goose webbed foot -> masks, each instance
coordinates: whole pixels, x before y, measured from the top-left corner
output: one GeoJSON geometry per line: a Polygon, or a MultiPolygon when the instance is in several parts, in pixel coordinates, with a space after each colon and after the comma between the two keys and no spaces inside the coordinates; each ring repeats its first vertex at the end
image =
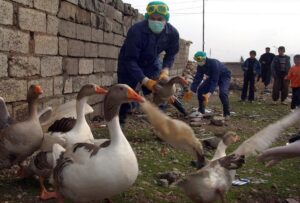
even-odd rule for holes
{"type": "Polygon", "coordinates": [[[47,191],[47,190],[44,184],[44,177],[40,176],[39,179],[41,190],[41,192],[39,198],[42,200],[47,200],[55,198],[58,198],[58,196],[56,192],[51,192],[47,191]]]}

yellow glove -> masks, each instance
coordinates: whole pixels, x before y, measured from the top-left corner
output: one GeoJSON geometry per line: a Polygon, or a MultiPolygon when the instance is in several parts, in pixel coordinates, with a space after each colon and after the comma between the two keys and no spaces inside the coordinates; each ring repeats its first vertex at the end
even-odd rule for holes
{"type": "Polygon", "coordinates": [[[191,100],[193,96],[193,92],[191,91],[189,91],[185,93],[183,97],[183,100],[186,102],[192,101],[191,100]]]}
{"type": "Polygon", "coordinates": [[[146,83],[145,82],[144,86],[151,91],[155,90],[154,89],[154,86],[158,83],[154,80],[150,79],[148,79],[146,83]]]}
{"type": "Polygon", "coordinates": [[[206,107],[208,105],[209,97],[210,97],[210,93],[206,93],[208,94],[201,95],[204,97],[204,101],[203,103],[206,107]]]}
{"type": "Polygon", "coordinates": [[[168,81],[169,79],[169,73],[168,69],[163,69],[160,73],[159,77],[159,81],[168,81]]]}

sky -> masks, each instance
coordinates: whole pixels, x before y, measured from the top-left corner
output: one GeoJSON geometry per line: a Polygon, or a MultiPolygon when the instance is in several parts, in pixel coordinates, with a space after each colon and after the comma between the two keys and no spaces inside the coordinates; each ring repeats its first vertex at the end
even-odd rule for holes
{"type": "MultiPolygon", "coordinates": [[[[205,0],[205,50],[209,57],[218,59],[223,62],[236,62],[240,61],[242,55],[245,60],[249,55],[249,51],[254,49],[257,53],[257,58],[265,52],[265,47],[270,47],[272,52],[277,54],[277,47],[281,46],[285,46],[287,55],[300,54],[300,0],[205,0]]],[[[193,42],[190,48],[190,60],[196,51],[202,50],[202,44],[203,0],[163,0],[170,7],[170,23],[179,30],[180,37],[193,42]]],[[[152,0],[122,0],[126,3],[129,3],[141,13],[144,14],[146,6],[152,0]]]]}

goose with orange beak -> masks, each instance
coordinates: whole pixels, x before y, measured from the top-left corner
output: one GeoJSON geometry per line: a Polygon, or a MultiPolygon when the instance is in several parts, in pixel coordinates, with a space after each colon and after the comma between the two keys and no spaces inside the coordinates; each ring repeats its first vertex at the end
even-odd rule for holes
{"type": "Polygon", "coordinates": [[[121,103],[132,102],[144,102],[144,98],[139,95],[132,89],[128,86],[123,84],[117,84],[110,88],[109,92],[105,95],[104,104],[104,117],[108,126],[110,136],[110,140],[100,145],[85,143],[78,143],[66,150],[56,143],[53,147],[53,157],[55,162],[55,166],[53,174],[53,178],[57,191],[60,196],[58,201],[63,202],[63,198],[78,202],[87,202],[107,199],[128,189],[136,180],[138,173],[138,163],[134,152],[122,131],[119,121],[119,111],[121,103]]]}

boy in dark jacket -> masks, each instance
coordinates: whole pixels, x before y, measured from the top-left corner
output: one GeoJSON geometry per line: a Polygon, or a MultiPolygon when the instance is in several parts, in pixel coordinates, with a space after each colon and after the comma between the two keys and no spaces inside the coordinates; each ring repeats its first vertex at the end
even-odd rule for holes
{"type": "Polygon", "coordinates": [[[242,64],[242,68],[244,72],[244,80],[242,92],[241,97],[241,101],[245,101],[247,96],[248,91],[248,87],[249,85],[249,90],[248,101],[253,102],[254,98],[255,84],[255,77],[256,75],[260,75],[261,69],[261,67],[259,61],[254,57],[256,57],[256,53],[253,49],[251,52],[250,50],[250,57],[246,59],[246,61],[242,64]]]}
{"type": "Polygon", "coordinates": [[[288,95],[288,90],[289,82],[286,78],[287,75],[291,66],[290,61],[290,57],[284,54],[285,52],[285,47],[281,46],[278,49],[278,51],[279,55],[275,56],[272,62],[271,66],[272,74],[274,79],[272,97],[274,103],[277,103],[281,92],[281,103],[283,104],[287,104],[285,101],[288,95]]]}
{"type": "Polygon", "coordinates": [[[270,53],[270,48],[268,47],[266,47],[265,51],[267,52],[263,54],[262,54],[259,60],[259,61],[261,65],[261,76],[262,82],[263,82],[265,87],[265,91],[268,91],[268,85],[270,84],[271,80],[271,65],[272,61],[275,56],[273,53],[270,53]]]}

